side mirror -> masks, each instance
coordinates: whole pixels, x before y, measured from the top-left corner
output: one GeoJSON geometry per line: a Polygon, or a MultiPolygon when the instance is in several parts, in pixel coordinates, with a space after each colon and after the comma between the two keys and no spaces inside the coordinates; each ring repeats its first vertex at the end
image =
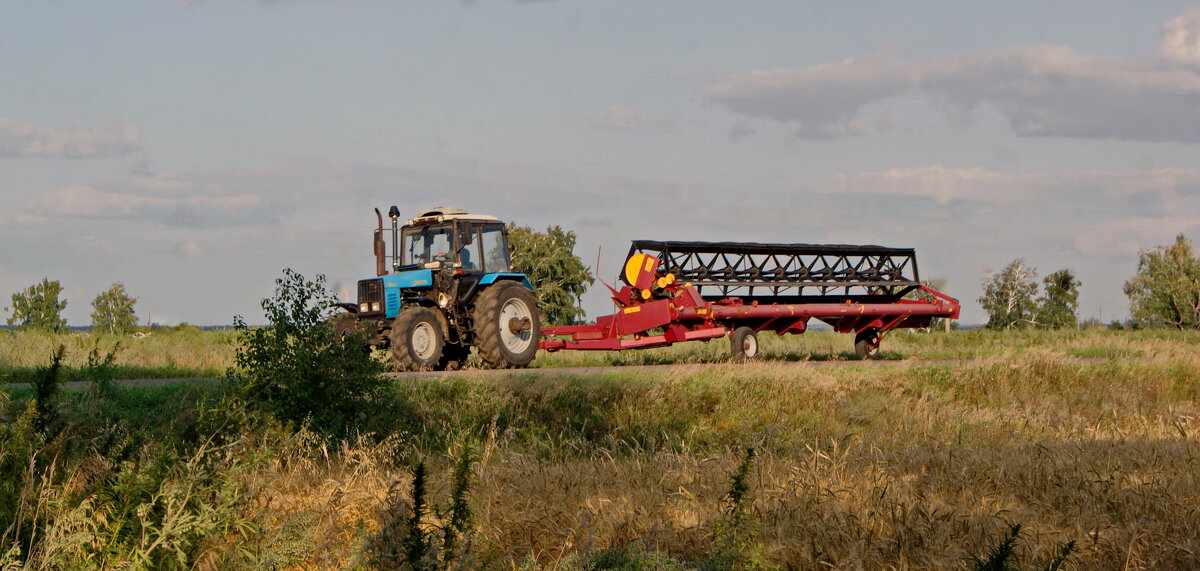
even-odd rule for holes
{"type": "Polygon", "coordinates": [[[459,235],[459,241],[462,246],[468,246],[472,244],[474,236],[474,232],[472,228],[465,228],[460,230],[459,235]]]}

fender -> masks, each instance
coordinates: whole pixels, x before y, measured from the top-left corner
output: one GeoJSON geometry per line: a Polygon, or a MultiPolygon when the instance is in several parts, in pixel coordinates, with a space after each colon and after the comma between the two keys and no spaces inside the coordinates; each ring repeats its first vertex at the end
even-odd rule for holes
{"type": "Polygon", "coordinates": [[[480,285],[491,285],[497,281],[520,281],[528,290],[535,291],[532,285],[526,274],[516,273],[490,273],[484,275],[479,282],[480,285]]]}

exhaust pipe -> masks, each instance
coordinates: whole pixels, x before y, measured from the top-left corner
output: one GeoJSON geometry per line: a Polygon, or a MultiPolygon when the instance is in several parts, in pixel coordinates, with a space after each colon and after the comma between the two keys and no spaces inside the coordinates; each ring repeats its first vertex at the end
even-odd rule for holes
{"type": "Polygon", "coordinates": [[[396,271],[399,266],[399,259],[398,226],[399,210],[394,204],[389,210],[389,214],[392,224],[392,271],[396,271]]]}
{"type": "Polygon", "coordinates": [[[386,256],[384,240],[382,236],[383,228],[382,215],[379,209],[375,207],[375,213],[377,214],[378,226],[374,233],[373,245],[376,262],[376,266],[377,276],[382,276],[387,274],[386,264],[385,260],[386,256]]]}

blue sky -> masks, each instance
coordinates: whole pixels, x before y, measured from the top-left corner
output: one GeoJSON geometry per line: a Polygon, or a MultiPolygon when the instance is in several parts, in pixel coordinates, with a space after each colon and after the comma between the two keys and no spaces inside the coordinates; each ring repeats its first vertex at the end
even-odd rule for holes
{"type": "MultiPolygon", "coordinates": [[[[631,239],[860,243],[916,247],[923,277],[946,279],[947,291],[963,300],[966,323],[986,319],[975,301],[988,274],[1020,256],[1044,275],[1066,267],[1082,279],[1081,317],[1124,318],[1129,308],[1120,286],[1135,271],[1137,250],[1200,234],[1200,7],[1174,2],[843,3],[574,0],[525,1],[191,0],[174,2],[8,2],[0,15],[0,294],[3,298],[46,277],[63,282],[71,324],[87,325],[93,296],[118,280],[138,299],[139,317],[163,323],[228,324],[236,313],[254,322],[282,267],[323,274],[340,289],[371,273],[372,208],[398,205],[405,214],[448,203],[538,228],[556,224],[579,234],[578,252],[611,283],[631,239]]],[[[609,310],[600,284],[584,298],[591,318],[609,310]]]]}

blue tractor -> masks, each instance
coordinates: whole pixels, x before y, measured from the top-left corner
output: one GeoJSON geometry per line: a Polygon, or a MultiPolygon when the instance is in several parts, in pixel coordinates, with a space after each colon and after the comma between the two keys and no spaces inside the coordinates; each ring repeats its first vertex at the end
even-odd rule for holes
{"type": "Polygon", "coordinates": [[[397,370],[413,371],[461,368],[475,346],[483,363],[492,368],[518,368],[528,365],[536,354],[540,337],[540,318],[531,282],[523,273],[512,269],[505,224],[493,216],[471,214],[461,209],[444,207],[427,210],[399,227],[399,209],[393,205],[388,214],[391,221],[391,257],[387,256],[382,215],[376,208],[378,223],[374,238],[377,277],[358,281],[357,303],[343,303],[346,311],[333,319],[336,334],[342,335],[366,329],[372,347],[389,349],[397,370]]]}

